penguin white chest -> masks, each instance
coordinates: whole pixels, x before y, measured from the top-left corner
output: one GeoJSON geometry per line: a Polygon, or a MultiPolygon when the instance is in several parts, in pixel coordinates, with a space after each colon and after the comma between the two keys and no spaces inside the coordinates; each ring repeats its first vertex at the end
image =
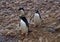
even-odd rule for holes
{"type": "Polygon", "coordinates": [[[22,20],[21,20],[20,24],[20,28],[23,33],[27,33],[28,31],[28,27],[27,27],[25,22],[22,20]]]}
{"type": "Polygon", "coordinates": [[[37,25],[39,25],[41,21],[38,13],[35,13],[34,16],[34,23],[37,25]]]}

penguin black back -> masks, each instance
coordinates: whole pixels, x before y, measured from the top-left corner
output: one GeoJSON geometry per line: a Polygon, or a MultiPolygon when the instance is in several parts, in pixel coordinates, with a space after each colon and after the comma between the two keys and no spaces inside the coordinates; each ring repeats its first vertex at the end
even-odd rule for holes
{"type": "Polygon", "coordinates": [[[38,13],[40,18],[41,18],[41,16],[38,10],[37,9],[35,13],[38,13]]]}
{"type": "Polygon", "coordinates": [[[24,8],[22,7],[18,9],[19,11],[22,10],[24,11],[24,8]]]}
{"type": "Polygon", "coordinates": [[[27,27],[29,27],[29,24],[26,18],[27,17],[21,16],[19,17],[25,22],[27,27]]]}

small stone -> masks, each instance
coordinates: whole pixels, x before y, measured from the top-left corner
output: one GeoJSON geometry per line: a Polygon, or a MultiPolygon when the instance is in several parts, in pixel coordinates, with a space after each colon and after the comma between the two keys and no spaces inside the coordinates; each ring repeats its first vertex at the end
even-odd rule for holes
{"type": "Polygon", "coordinates": [[[14,2],[17,3],[19,3],[19,1],[14,2]]]}
{"type": "Polygon", "coordinates": [[[6,2],[7,5],[10,3],[6,2]]]}
{"type": "Polygon", "coordinates": [[[51,28],[47,28],[48,32],[50,32],[54,33],[55,31],[55,29],[50,27],[51,28]]]}
{"type": "Polygon", "coordinates": [[[49,17],[49,15],[44,15],[47,17],[49,17]]]}
{"type": "Polygon", "coordinates": [[[46,2],[49,0],[44,0],[46,2]]]}
{"type": "Polygon", "coordinates": [[[28,39],[26,38],[22,41],[24,42],[28,42],[28,39]]]}
{"type": "Polygon", "coordinates": [[[6,36],[12,36],[12,37],[16,36],[16,32],[13,30],[9,30],[6,34],[6,36]]]}
{"type": "Polygon", "coordinates": [[[18,42],[23,42],[20,40],[18,40],[18,42]]]}

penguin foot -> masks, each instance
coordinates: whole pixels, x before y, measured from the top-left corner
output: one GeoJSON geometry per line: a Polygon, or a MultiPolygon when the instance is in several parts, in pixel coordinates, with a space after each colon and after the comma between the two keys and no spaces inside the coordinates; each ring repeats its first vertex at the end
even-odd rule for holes
{"type": "Polygon", "coordinates": [[[28,33],[28,35],[33,31],[31,30],[29,30],[28,33]]]}

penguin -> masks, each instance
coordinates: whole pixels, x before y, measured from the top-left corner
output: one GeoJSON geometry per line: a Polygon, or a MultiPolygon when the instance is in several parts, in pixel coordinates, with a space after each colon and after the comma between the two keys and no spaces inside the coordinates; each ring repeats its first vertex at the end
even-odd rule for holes
{"type": "Polygon", "coordinates": [[[18,11],[20,11],[20,15],[24,15],[25,14],[24,9],[23,7],[19,8],[18,11]]]}
{"type": "Polygon", "coordinates": [[[32,31],[30,30],[29,29],[29,24],[26,18],[27,17],[21,16],[18,17],[21,19],[20,22],[20,28],[21,32],[25,34],[28,34],[32,31]]]}
{"type": "Polygon", "coordinates": [[[37,9],[34,15],[34,19],[32,20],[34,20],[34,24],[37,26],[41,24],[41,16],[38,10],[37,9]]]}

